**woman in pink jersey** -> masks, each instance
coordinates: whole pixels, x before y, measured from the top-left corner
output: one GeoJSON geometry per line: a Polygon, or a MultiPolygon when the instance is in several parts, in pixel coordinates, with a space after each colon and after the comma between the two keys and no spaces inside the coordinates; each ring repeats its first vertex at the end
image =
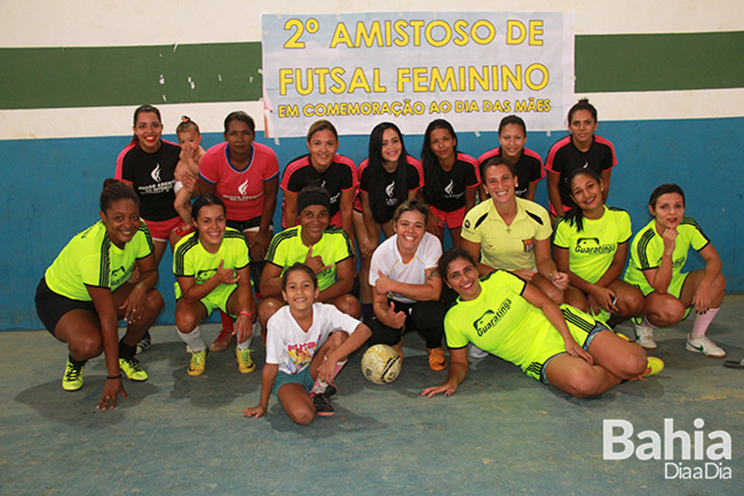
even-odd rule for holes
{"type": "Polygon", "coordinates": [[[372,291],[368,283],[369,268],[372,254],[378,245],[381,231],[388,237],[394,235],[393,215],[397,207],[406,200],[415,199],[417,192],[424,184],[424,175],[420,162],[407,154],[400,129],[394,123],[384,122],[376,125],[370,136],[368,158],[360,164],[358,169],[359,189],[353,215],[354,228],[361,257],[360,272],[360,292],[363,316],[371,313],[372,291]]]}
{"type": "Polygon", "coordinates": [[[596,108],[589,103],[588,99],[582,99],[570,109],[568,116],[568,128],[570,135],[556,142],[550,149],[545,165],[545,169],[550,172],[547,179],[551,218],[560,216],[574,206],[567,182],[568,174],[576,168],[590,168],[600,177],[604,186],[603,201],[607,202],[610,186],[611,170],[617,163],[614,147],[611,142],[594,134],[598,125],[596,108]]]}
{"type": "Polygon", "coordinates": [[[353,244],[354,234],[352,224],[352,208],[358,183],[356,166],[352,160],[337,153],[339,146],[338,133],[332,123],[326,120],[319,120],[312,124],[307,134],[307,145],[309,153],[291,161],[284,171],[281,186],[284,195],[282,228],[298,226],[297,195],[305,186],[316,184],[329,192],[331,201],[330,210],[330,225],[344,229],[353,244]]]}
{"type": "MultiPolygon", "coordinates": [[[[242,111],[233,111],[224,120],[224,136],[225,142],[212,147],[205,153],[200,165],[199,185],[201,193],[215,194],[222,199],[226,207],[227,217],[227,226],[236,229],[244,234],[250,246],[251,273],[257,292],[266,253],[273,234],[272,221],[277,202],[277,195],[279,183],[279,169],[277,157],[269,147],[255,142],[255,123],[249,115],[242,111]]],[[[211,347],[211,351],[221,351],[227,347],[232,338],[232,320],[223,313],[222,317],[223,329],[211,347]]]]}

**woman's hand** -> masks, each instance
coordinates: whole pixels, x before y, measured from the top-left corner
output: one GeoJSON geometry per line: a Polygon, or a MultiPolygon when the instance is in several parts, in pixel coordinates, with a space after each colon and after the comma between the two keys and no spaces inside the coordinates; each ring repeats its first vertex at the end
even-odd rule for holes
{"type": "Polygon", "coordinates": [[[193,194],[194,193],[198,192],[197,179],[195,176],[185,171],[181,176],[181,181],[183,185],[184,189],[193,194]]]}
{"type": "Polygon", "coordinates": [[[337,364],[338,363],[332,360],[327,359],[319,366],[317,373],[317,380],[325,382],[329,384],[333,384],[333,377],[337,364]]]}
{"type": "Polygon", "coordinates": [[[306,265],[314,271],[316,275],[327,269],[331,268],[333,265],[325,265],[320,255],[314,256],[312,255],[312,251],[313,247],[310,246],[304,262],[305,266],[306,265]]]}
{"type": "Polygon", "coordinates": [[[96,408],[98,409],[105,410],[110,407],[112,409],[116,407],[118,394],[121,394],[124,399],[128,399],[128,396],[123,386],[121,375],[117,379],[107,379],[103,389],[101,400],[96,408]]]}
{"type": "Polygon", "coordinates": [[[437,394],[443,393],[445,397],[449,397],[456,392],[458,385],[448,381],[438,386],[434,387],[430,387],[423,390],[420,395],[429,398],[437,394]]]}
{"type": "Polygon", "coordinates": [[[589,309],[591,314],[595,315],[599,314],[601,308],[614,314],[619,311],[616,305],[617,298],[615,293],[610,288],[600,287],[595,285],[587,297],[589,304],[589,309]]]}
{"type": "Polygon", "coordinates": [[[243,409],[244,416],[249,417],[253,417],[257,418],[261,417],[266,414],[266,409],[259,405],[257,406],[243,409]]]}
{"type": "Polygon", "coordinates": [[[552,284],[561,291],[565,291],[569,284],[570,280],[568,274],[555,270],[549,274],[549,278],[552,284]]]}
{"type": "Polygon", "coordinates": [[[251,260],[258,260],[256,261],[264,260],[271,240],[270,232],[267,230],[265,231],[259,231],[257,235],[254,237],[253,241],[250,245],[250,252],[251,260]]]}
{"type": "Polygon", "coordinates": [[[236,320],[235,323],[232,334],[238,336],[238,342],[241,343],[252,337],[253,333],[253,323],[250,317],[244,313],[241,313],[236,320]]]}
{"type": "Polygon", "coordinates": [[[237,282],[240,278],[240,276],[235,277],[234,270],[231,268],[224,268],[224,260],[221,260],[220,264],[213,277],[217,280],[219,284],[232,284],[237,282]]]}
{"type": "Polygon", "coordinates": [[[664,247],[664,254],[670,256],[673,254],[676,244],[676,238],[678,234],[677,229],[666,229],[662,236],[664,247]]]}
{"type": "Polygon", "coordinates": [[[125,310],[123,319],[129,324],[131,324],[139,320],[143,316],[145,299],[147,290],[142,285],[138,283],[133,288],[124,302],[119,308],[119,310],[125,310]]]}
{"type": "Polygon", "coordinates": [[[695,307],[696,314],[704,314],[710,309],[711,305],[711,298],[710,285],[705,281],[701,281],[698,287],[693,296],[692,303],[695,307]]]}
{"type": "Polygon", "coordinates": [[[358,244],[360,253],[363,257],[371,256],[374,251],[375,247],[370,243],[369,238],[365,237],[363,240],[357,239],[358,244]]]}
{"type": "Polygon", "coordinates": [[[392,292],[393,288],[393,282],[386,276],[382,272],[378,270],[378,278],[375,284],[376,291],[380,295],[386,295],[391,292],[392,292]]]}
{"type": "Polygon", "coordinates": [[[591,355],[585,350],[572,338],[570,339],[564,340],[566,351],[569,355],[574,357],[583,359],[592,366],[594,364],[593,359],[591,355]]]}

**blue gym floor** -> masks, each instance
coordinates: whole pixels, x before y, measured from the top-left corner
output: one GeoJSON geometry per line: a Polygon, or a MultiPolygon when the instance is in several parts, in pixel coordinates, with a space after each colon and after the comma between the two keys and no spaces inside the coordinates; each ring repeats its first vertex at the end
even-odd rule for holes
{"type": "MultiPolygon", "coordinates": [[[[442,382],[447,373],[428,370],[423,341],[415,334],[405,335],[402,377],[390,385],[376,386],[362,377],[357,353],[336,380],[340,392],[333,398],[336,416],[316,419],[308,428],[291,423],[273,396],[265,418],[244,419],[241,408],[258,404],[264,350],[259,337],[254,340],[258,370],[250,375],[239,374],[232,349],[210,355],[205,375],[194,378],[185,373],[188,357],[172,326],[153,329],[153,346],[139,357],[150,378],[146,383],[124,382],[129,396],[114,411],[96,411],[106,373],[102,357],[89,362],[82,391],[65,393],[60,385],[67,349],[44,331],[0,333],[0,434],[0,493],[9,495],[186,494],[414,494],[511,495],[515,494],[670,495],[738,495],[744,493],[744,406],[743,371],[723,368],[722,361],[684,351],[684,337],[692,325],[691,319],[673,328],[657,330],[658,356],[666,361],[666,370],[646,380],[626,383],[595,399],[575,399],[524,376],[520,370],[492,356],[471,365],[470,374],[453,397],[419,398],[422,388],[442,382]],[[684,460],[677,440],[670,460],[603,459],[603,420],[622,419],[633,424],[635,448],[650,441],[637,439],[638,432],[652,430],[660,435],[664,455],[664,419],[673,419],[675,431],[685,431],[695,443],[695,431],[703,431],[704,450],[721,441],[707,439],[710,432],[724,430],[732,439],[732,459],[698,460],[684,460]],[[703,480],[680,480],[681,475],[711,477],[703,480]],[[705,422],[701,430],[692,425],[698,417],[705,422]]],[[[728,296],[708,335],[727,350],[729,359],[744,359],[744,296],[728,296]]],[[[219,328],[209,325],[204,336],[211,341],[219,328]]],[[[618,329],[628,335],[632,328],[626,323],[618,329]]]]}

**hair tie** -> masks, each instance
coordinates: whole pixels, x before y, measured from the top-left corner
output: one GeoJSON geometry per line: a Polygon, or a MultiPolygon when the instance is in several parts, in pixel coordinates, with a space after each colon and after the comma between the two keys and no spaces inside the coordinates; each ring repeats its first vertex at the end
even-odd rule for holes
{"type": "Polygon", "coordinates": [[[191,121],[190,117],[185,115],[184,114],[181,118],[183,123],[187,123],[191,121]]]}

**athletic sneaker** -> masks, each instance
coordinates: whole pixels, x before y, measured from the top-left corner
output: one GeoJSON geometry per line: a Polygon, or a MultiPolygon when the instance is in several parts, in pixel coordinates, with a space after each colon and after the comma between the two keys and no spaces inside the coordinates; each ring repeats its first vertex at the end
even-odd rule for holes
{"type": "Polygon", "coordinates": [[[401,364],[403,360],[402,338],[401,337],[401,340],[397,343],[391,346],[398,352],[398,355],[399,353],[401,364]]]}
{"type": "Polygon", "coordinates": [[[439,371],[444,370],[447,366],[447,361],[446,361],[443,348],[439,347],[440,348],[427,349],[427,353],[430,370],[439,371]]]}
{"type": "Polygon", "coordinates": [[[254,351],[250,349],[242,350],[236,348],[236,357],[239,364],[239,371],[244,374],[252,373],[256,368],[255,364],[251,358],[251,352],[254,351]]]}
{"type": "Polygon", "coordinates": [[[206,363],[206,359],[209,353],[208,349],[198,352],[192,352],[192,356],[190,362],[189,368],[187,370],[188,375],[195,376],[202,375],[205,371],[206,363]]]}
{"type": "Polygon", "coordinates": [[[63,377],[62,384],[63,389],[67,391],[76,391],[83,387],[83,374],[85,366],[84,364],[79,366],[75,365],[68,356],[65,371],[65,373],[63,377]]]}
{"type": "Polygon", "coordinates": [[[210,347],[210,352],[217,352],[225,350],[234,338],[233,331],[232,329],[224,329],[223,327],[219,334],[210,347]]]}
{"type": "Polygon", "coordinates": [[[147,381],[148,377],[147,373],[140,367],[139,361],[136,358],[133,357],[129,358],[120,358],[119,363],[121,371],[125,374],[130,381],[141,382],[147,381]]]}
{"type": "Polygon", "coordinates": [[[474,359],[481,359],[486,357],[489,353],[472,344],[471,343],[469,350],[469,356],[474,359]]]}
{"type": "Polygon", "coordinates": [[[136,345],[136,350],[135,354],[137,355],[141,353],[150,347],[152,343],[151,338],[149,330],[136,345]]]}
{"type": "Polygon", "coordinates": [[[647,323],[643,318],[633,318],[632,321],[634,326],[636,342],[645,349],[649,350],[653,350],[657,349],[657,345],[653,338],[654,328],[647,323]]]}
{"type": "Polygon", "coordinates": [[[693,352],[700,353],[712,358],[723,358],[726,356],[726,352],[704,335],[695,339],[691,339],[690,335],[687,335],[686,350],[693,352]]]}
{"type": "Polygon", "coordinates": [[[649,376],[654,375],[660,372],[664,369],[664,362],[660,358],[648,356],[647,359],[647,369],[643,373],[636,377],[630,380],[635,380],[639,379],[643,380],[644,378],[649,376]]]}
{"type": "Polygon", "coordinates": [[[321,416],[331,416],[335,414],[335,411],[326,393],[322,393],[324,394],[319,394],[312,397],[316,415],[321,416]]]}

